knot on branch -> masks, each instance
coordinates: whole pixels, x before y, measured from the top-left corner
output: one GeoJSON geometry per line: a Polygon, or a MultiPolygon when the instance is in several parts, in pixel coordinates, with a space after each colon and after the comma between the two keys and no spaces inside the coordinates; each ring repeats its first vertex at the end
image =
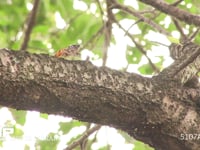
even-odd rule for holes
{"type": "Polygon", "coordinates": [[[200,68],[200,46],[194,43],[190,42],[188,43],[184,43],[183,45],[174,43],[170,45],[170,53],[171,57],[175,60],[175,62],[167,68],[162,71],[159,75],[160,76],[164,76],[164,77],[169,79],[178,81],[179,82],[183,85],[189,85],[189,86],[197,87],[198,81],[197,73],[199,72],[200,68]],[[190,85],[190,81],[192,81],[192,84],[196,83],[195,84],[190,86],[190,85]]]}

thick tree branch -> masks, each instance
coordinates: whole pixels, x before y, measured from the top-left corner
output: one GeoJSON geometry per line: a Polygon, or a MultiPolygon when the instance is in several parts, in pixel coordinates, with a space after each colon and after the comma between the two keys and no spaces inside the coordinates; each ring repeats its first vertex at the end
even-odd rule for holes
{"type": "Polygon", "coordinates": [[[175,6],[168,4],[164,1],[160,0],[138,0],[146,4],[150,5],[159,10],[182,21],[188,24],[193,24],[197,26],[200,26],[200,16],[198,15],[194,15],[188,12],[178,8],[175,6]]]}
{"type": "Polygon", "coordinates": [[[200,124],[200,117],[198,111],[198,107],[197,103],[200,96],[200,90],[196,89],[191,89],[183,87],[177,83],[169,80],[165,81],[158,78],[148,78],[133,74],[121,72],[109,69],[105,67],[99,68],[94,66],[88,62],[80,61],[70,61],[53,57],[46,55],[32,55],[27,53],[10,51],[2,49],[0,52],[0,105],[22,110],[35,110],[47,113],[73,117],[79,120],[107,125],[123,130],[137,139],[149,144],[157,149],[171,149],[182,150],[197,149],[200,145],[200,140],[186,140],[186,134],[200,133],[199,122],[200,124]]]}

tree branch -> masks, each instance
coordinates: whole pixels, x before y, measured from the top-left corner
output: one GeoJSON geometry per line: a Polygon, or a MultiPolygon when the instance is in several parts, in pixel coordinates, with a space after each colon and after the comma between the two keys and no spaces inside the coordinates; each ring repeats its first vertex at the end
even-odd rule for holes
{"type": "Polygon", "coordinates": [[[157,0],[138,0],[146,4],[150,5],[164,13],[169,14],[169,15],[174,17],[188,24],[192,24],[198,26],[200,26],[200,16],[198,15],[194,15],[188,12],[178,8],[172,5],[165,3],[165,1],[157,0]]]}
{"type": "Polygon", "coordinates": [[[81,137],[82,138],[80,138],[76,141],[74,142],[65,149],[66,150],[71,150],[78,146],[78,145],[82,145],[80,144],[85,140],[93,133],[101,128],[101,126],[100,125],[96,125],[90,129],[86,130],[81,137]]]}
{"type": "Polygon", "coordinates": [[[156,66],[147,55],[146,52],[141,45],[137,42],[135,40],[131,34],[123,28],[120,24],[116,19],[114,16],[114,22],[126,33],[124,34],[128,34],[127,35],[132,41],[138,49],[147,59],[150,65],[155,72],[158,73],[160,72],[158,68],[156,66]]]}
{"type": "Polygon", "coordinates": [[[188,39],[186,35],[185,35],[183,30],[181,26],[178,21],[174,18],[172,16],[172,21],[173,19],[174,24],[176,27],[176,28],[179,32],[181,36],[180,40],[181,39],[180,41],[187,41],[188,39]]]}
{"type": "Polygon", "coordinates": [[[103,26],[100,28],[99,29],[96,33],[92,35],[90,39],[87,41],[86,42],[81,48],[82,49],[86,48],[87,46],[91,48],[89,49],[93,49],[95,47],[95,43],[98,43],[95,41],[98,41],[98,38],[103,34],[104,28],[103,26]]]}
{"type": "Polygon", "coordinates": [[[112,31],[112,27],[113,15],[111,7],[112,3],[110,0],[106,0],[106,17],[107,17],[105,21],[103,19],[104,27],[104,39],[103,50],[102,54],[103,53],[102,57],[103,61],[102,66],[105,66],[107,61],[107,57],[108,49],[109,46],[111,41],[112,31]]]}
{"type": "Polygon", "coordinates": [[[198,149],[200,142],[199,140],[183,140],[181,134],[189,134],[200,133],[199,123],[200,117],[197,104],[200,96],[200,90],[185,88],[169,80],[161,80],[157,78],[147,78],[139,75],[112,70],[105,67],[98,68],[88,62],[80,61],[71,61],[60,58],[60,59],[46,55],[35,55],[24,52],[18,52],[1,49],[0,52],[0,105],[22,110],[34,110],[50,114],[54,114],[72,117],[79,120],[84,121],[107,125],[120,129],[128,133],[135,138],[149,144],[157,149],[172,149],[181,150],[198,149]]]}
{"type": "Polygon", "coordinates": [[[169,36],[171,34],[169,33],[163,28],[157,24],[155,23],[150,19],[145,17],[139,13],[133,10],[126,6],[122,5],[118,3],[114,0],[111,1],[113,1],[113,5],[112,9],[113,8],[119,9],[130,14],[136,17],[146,23],[159,32],[165,35],[169,36]]]}
{"type": "Polygon", "coordinates": [[[26,50],[28,45],[28,43],[30,39],[31,32],[34,26],[35,21],[38,7],[39,5],[40,0],[35,0],[33,6],[33,8],[29,15],[30,15],[27,21],[27,23],[25,33],[24,40],[21,46],[20,50],[26,50]]]}

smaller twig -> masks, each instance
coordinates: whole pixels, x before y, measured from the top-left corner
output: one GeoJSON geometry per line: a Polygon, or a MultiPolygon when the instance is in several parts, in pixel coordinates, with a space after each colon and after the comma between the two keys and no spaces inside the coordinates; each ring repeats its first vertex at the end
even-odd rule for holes
{"type": "Polygon", "coordinates": [[[104,12],[101,6],[101,4],[99,0],[96,0],[98,6],[101,14],[103,17],[104,13],[104,12]]]}
{"type": "Polygon", "coordinates": [[[149,63],[153,70],[157,73],[161,72],[160,71],[154,64],[151,60],[147,55],[146,52],[141,45],[134,40],[134,43],[136,46],[143,54],[147,59],[149,63]]]}
{"type": "Polygon", "coordinates": [[[159,32],[165,35],[169,36],[171,34],[167,32],[167,31],[157,24],[150,19],[143,16],[139,13],[133,10],[126,6],[120,4],[114,0],[111,1],[115,3],[113,3],[113,8],[119,9],[136,17],[139,19],[140,19],[155,29],[159,32]]]}
{"type": "Polygon", "coordinates": [[[125,36],[126,36],[130,29],[135,25],[140,22],[142,22],[142,19],[139,19],[133,23],[127,30],[124,35],[125,36]]]}
{"type": "Polygon", "coordinates": [[[109,21],[108,21],[104,23],[104,43],[102,51],[103,53],[102,59],[103,61],[102,66],[105,66],[107,61],[107,53],[110,42],[111,36],[110,37],[111,33],[110,34],[111,31],[109,25],[110,27],[109,23],[110,25],[109,21]]]}
{"type": "Polygon", "coordinates": [[[169,48],[170,45],[167,45],[163,43],[156,41],[150,41],[150,42],[158,44],[169,48]]]}
{"type": "Polygon", "coordinates": [[[94,40],[100,36],[103,32],[104,27],[102,26],[89,40],[80,48],[83,49],[89,45],[89,43],[94,43],[94,45],[90,47],[92,48],[90,49],[93,49],[93,46],[97,45],[96,44],[96,42],[93,42],[94,40]]]}
{"type": "Polygon", "coordinates": [[[119,23],[116,19],[115,17],[114,19],[115,23],[126,33],[127,33],[127,35],[132,41],[138,49],[147,59],[150,65],[155,72],[157,73],[161,72],[159,70],[154,64],[151,60],[147,55],[146,52],[140,44],[136,42],[129,32],[126,31],[119,23]]]}
{"type": "Polygon", "coordinates": [[[176,19],[172,17],[172,19],[178,31],[180,32],[182,41],[186,41],[187,40],[187,36],[185,35],[183,30],[179,23],[176,19]]]}
{"type": "Polygon", "coordinates": [[[140,15],[141,14],[154,13],[155,11],[155,9],[151,10],[149,10],[139,11],[140,15]]]}
{"type": "Polygon", "coordinates": [[[87,138],[93,133],[101,128],[101,125],[97,125],[92,128],[85,131],[85,133],[83,133],[82,137],[81,137],[76,141],[74,142],[65,149],[66,150],[71,150],[76,147],[78,146],[87,138]]]}
{"type": "Polygon", "coordinates": [[[172,17],[172,19],[178,31],[180,32],[181,36],[181,43],[187,43],[192,41],[198,33],[200,29],[199,26],[195,32],[194,32],[189,36],[187,36],[185,35],[183,30],[179,23],[176,19],[172,17]]]}
{"type": "Polygon", "coordinates": [[[192,41],[199,32],[200,28],[199,26],[196,31],[189,36],[189,41],[192,41]]]}
{"type": "Polygon", "coordinates": [[[172,6],[176,6],[184,0],[179,0],[171,4],[172,6]]]}
{"type": "MultiPolygon", "coordinates": [[[[88,141],[88,138],[87,138],[81,142],[80,145],[80,149],[82,150],[86,150],[88,141]]],[[[89,130],[92,124],[91,123],[87,123],[86,126],[86,130],[89,130]]]]}
{"type": "MultiPolygon", "coordinates": [[[[154,9],[150,11],[143,11],[138,13],[140,14],[149,13],[153,14],[153,16],[149,18],[152,19],[152,20],[157,17],[156,9],[154,9]]],[[[132,24],[128,29],[127,32],[135,25],[143,21],[144,20],[140,18],[132,24]]],[[[125,34],[126,36],[126,33],[125,34]]]]}
{"type": "Polygon", "coordinates": [[[78,13],[67,21],[69,25],[70,25],[77,20],[77,18],[81,16],[82,15],[84,14],[80,12],[81,13],[78,13]]]}
{"type": "Polygon", "coordinates": [[[103,61],[102,66],[105,66],[107,61],[107,56],[108,48],[110,44],[112,33],[112,29],[113,15],[111,7],[112,6],[112,2],[109,1],[111,0],[106,0],[106,4],[107,8],[106,7],[107,15],[107,19],[104,23],[104,34],[105,38],[104,39],[103,54],[102,59],[103,61]]]}
{"type": "Polygon", "coordinates": [[[200,29],[199,26],[196,31],[189,36],[186,36],[183,31],[183,30],[178,21],[174,18],[172,18],[173,21],[178,31],[180,32],[181,36],[181,43],[187,43],[192,41],[198,33],[200,29]]]}
{"type": "Polygon", "coordinates": [[[35,0],[34,2],[32,12],[31,10],[30,15],[27,21],[27,25],[26,25],[27,27],[25,31],[24,41],[23,42],[21,46],[20,50],[24,50],[25,51],[27,49],[28,43],[30,39],[30,35],[32,30],[33,29],[36,17],[37,10],[39,5],[39,1],[41,0],[35,0]]]}

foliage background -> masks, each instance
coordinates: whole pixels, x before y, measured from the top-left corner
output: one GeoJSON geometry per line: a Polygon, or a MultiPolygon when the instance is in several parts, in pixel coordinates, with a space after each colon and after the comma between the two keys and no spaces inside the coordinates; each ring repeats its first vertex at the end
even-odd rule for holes
{"type": "MultiPolygon", "coordinates": [[[[117,3],[117,8],[111,10],[115,5],[105,0],[47,0],[39,2],[36,19],[28,43],[27,50],[32,53],[43,53],[52,55],[58,50],[72,44],[81,44],[81,58],[84,59],[89,56],[91,61],[96,65],[103,65],[123,71],[135,72],[144,75],[150,76],[157,73],[172,62],[169,56],[168,47],[161,44],[169,45],[173,40],[168,40],[169,37],[180,38],[180,34],[170,17],[160,12],[149,6],[137,1],[127,0],[119,0],[117,3]],[[166,33],[159,33],[157,27],[151,26],[146,22],[139,18],[137,14],[141,15],[151,20],[162,28],[166,33]],[[127,11],[129,8],[133,13],[127,11]]],[[[63,149],[66,145],[70,145],[81,138],[87,130],[93,127],[93,124],[81,122],[67,118],[33,112],[18,111],[8,108],[2,107],[0,110],[0,128],[7,127],[14,127],[14,132],[10,138],[14,138],[18,137],[23,138],[31,134],[31,140],[20,140],[16,141],[6,140],[1,140],[0,145],[2,149],[9,149],[10,142],[22,149],[40,149],[44,150],[53,149],[63,149]],[[41,135],[33,135],[33,131],[42,133],[45,139],[41,139],[41,135]],[[46,140],[46,137],[53,138],[53,140],[46,140]],[[40,130],[47,130],[48,134],[40,130]]],[[[15,50],[20,50],[23,42],[26,37],[27,23],[30,18],[31,11],[33,6],[33,1],[29,0],[0,0],[0,47],[4,47],[15,50]]],[[[144,144],[131,138],[123,132],[107,127],[103,127],[97,131],[89,138],[85,138],[83,142],[78,143],[76,149],[99,149],[121,149],[115,146],[113,141],[112,145],[108,142],[102,144],[103,136],[97,136],[105,132],[112,135],[106,135],[111,138],[116,137],[125,139],[123,149],[146,150],[153,149],[144,144]],[[98,148],[93,145],[100,143],[98,148]]],[[[197,1],[186,0],[177,6],[194,14],[199,14],[199,5],[197,1]]],[[[195,27],[181,22],[180,24],[186,35],[194,32],[195,27]]],[[[200,38],[198,35],[194,41],[200,42],[200,38]]],[[[165,0],[169,3],[173,3],[176,1],[170,0],[165,0]]]]}

